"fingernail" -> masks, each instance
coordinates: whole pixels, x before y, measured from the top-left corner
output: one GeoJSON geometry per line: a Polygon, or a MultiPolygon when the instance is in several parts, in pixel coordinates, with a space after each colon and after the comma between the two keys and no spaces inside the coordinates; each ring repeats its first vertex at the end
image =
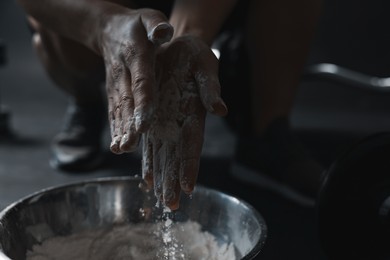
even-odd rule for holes
{"type": "Polygon", "coordinates": [[[193,159],[189,159],[191,160],[187,160],[183,161],[182,167],[180,175],[180,188],[187,194],[189,194],[193,192],[196,182],[197,177],[199,170],[199,160],[193,159]]]}
{"type": "Polygon", "coordinates": [[[160,45],[166,42],[170,41],[173,36],[173,28],[170,24],[166,23],[159,23],[148,35],[148,39],[154,43],[160,45]]]}
{"type": "Polygon", "coordinates": [[[168,206],[168,203],[167,205],[170,209],[171,210],[173,211],[178,209],[179,207],[179,201],[173,201],[175,202],[171,202],[168,206]]]}
{"type": "Polygon", "coordinates": [[[227,114],[228,110],[226,105],[222,99],[220,98],[218,98],[216,102],[212,105],[212,113],[223,116],[227,114]]]}
{"type": "Polygon", "coordinates": [[[129,136],[126,132],[122,137],[120,143],[119,148],[120,146],[120,150],[125,151],[127,151],[127,144],[129,140],[129,136]]]}
{"type": "Polygon", "coordinates": [[[173,210],[177,209],[179,204],[175,193],[170,189],[169,189],[164,192],[164,204],[170,208],[172,210],[173,210]]]}
{"type": "Polygon", "coordinates": [[[120,136],[115,136],[111,143],[110,147],[111,151],[117,154],[121,154],[122,153],[119,148],[119,146],[121,138],[120,136]]]}

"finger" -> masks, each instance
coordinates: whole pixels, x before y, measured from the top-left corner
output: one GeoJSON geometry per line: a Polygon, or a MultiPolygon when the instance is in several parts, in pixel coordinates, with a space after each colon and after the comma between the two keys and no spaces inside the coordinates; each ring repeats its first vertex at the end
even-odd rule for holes
{"type": "Polygon", "coordinates": [[[120,107],[119,109],[119,105],[116,101],[114,104],[114,117],[115,119],[113,121],[114,129],[112,137],[112,141],[110,147],[111,151],[116,154],[120,154],[122,153],[119,147],[122,137],[122,127],[121,120],[122,122],[120,107]]]}
{"type": "Polygon", "coordinates": [[[118,106],[119,101],[116,94],[115,94],[117,86],[117,78],[120,73],[117,67],[110,64],[106,66],[106,89],[108,101],[108,110],[109,120],[110,126],[111,140],[110,148],[113,153],[120,153],[119,146],[120,140],[119,133],[120,131],[118,122],[120,121],[120,116],[118,106]]]}
{"type": "Polygon", "coordinates": [[[173,27],[169,24],[164,22],[156,25],[153,29],[148,32],[148,39],[154,43],[156,45],[160,45],[164,43],[168,42],[172,39],[174,30],[173,31],[173,27]]]}
{"type": "Polygon", "coordinates": [[[134,100],[134,118],[135,130],[140,133],[145,132],[149,127],[153,118],[154,109],[153,105],[154,95],[154,90],[156,86],[156,83],[154,67],[154,49],[151,43],[145,38],[140,37],[137,41],[138,46],[145,46],[142,48],[137,48],[133,45],[127,46],[128,50],[125,50],[125,54],[124,58],[131,75],[131,80],[132,92],[134,100]]]}
{"type": "Polygon", "coordinates": [[[168,22],[168,20],[165,15],[161,12],[155,10],[145,9],[144,8],[144,12],[141,16],[142,22],[146,30],[148,38],[150,41],[157,45],[160,45],[166,42],[170,41],[173,35],[173,28],[168,22]]]}
{"type": "Polygon", "coordinates": [[[162,187],[163,182],[163,178],[160,161],[160,152],[162,145],[160,140],[154,140],[153,145],[153,173],[154,191],[156,198],[161,202],[163,202],[163,190],[162,192],[163,186],[162,187]]]}
{"type": "Polygon", "coordinates": [[[160,159],[163,164],[162,173],[163,171],[163,198],[164,204],[172,210],[176,210],[179,206],[180,194],[181,187],[180,189],[180,157],[177,150],[177,145],[173,143],[169,143],[171,144],[166,144],[165,157],[163,159],[160,155],[160,159]]]}
{"type": "Polygon", "coordinates": [[[200,71],[195,74],[195,78],[199,92],[202,103],[207,111],[214,114],[221,116],[226,115],[228,111],[226,105],[221,97],[220,90],[221,89],[218,77],[209,72],[200,72],[200,71]]]}
{"type": "Polygon", "coordinates": [[[143,178],[147,185],[149,189],[153,187],[153,145],[151,141],[150,140],[148,132],[143,134],[142,143],[143,141],[143,145],[142,166],[142,174],[143,178]]]}
{"type": "Polygon", "coordinates": [[[195,186],[199,170],[199,163],[202,150],[203,143],[204,127],[204,116],[200,117],[187,117],[183,124],[182,133],[182,137],[181,150],[182,158],[180,168],[180,184],[181,188],[186,194],[190,194],[193,190],[195,186]]]}
{"type": "Polygon", "coordinates": [[[140,134],[137,133],[135,129],[134,122],[134,118],[132,117],[130,118],[129,118],[127,123],[125,123],[123,133],[120,144],[120,148],[121,152],[133,152],[137,149],[140,139],[140,134]]]}
{"type": "Polygon", "coordinates": [[[199,55],[199,59],[197,63],[197,70],[194,76],[198,87],[202,103],[207,110],[211,113],[218,115],[223,116],[227,114],[227,108],[224,102],[221,97],[221,88],[218,77],[218,63],[216,57],[211,53],[206,53],[199,55]]]}
{"type": "Polygon", "coordinates": [[[132,91],[131,86],[131,79],[128,71],[123,67],[124,72],[121,76],[118,83],[119,87],[119,105],[121,113],[122,135],[119,147],[121,152],[130,152],[134,151],[137,147],[139,142],[139,135],[135,129],[134,106],[134,100],[132,91]]]}
{"type": "MultiPolygon", "coordinates": [[[[111,146],[113,139],[114,141],[115,131],[115,116],[114,101],[112,96],[108,95],[108,115],[110,130],[111,138],[111,142],[110,146],[111,146]]],[[[106,84],[108,84],[107,82],[106,84]]]]}

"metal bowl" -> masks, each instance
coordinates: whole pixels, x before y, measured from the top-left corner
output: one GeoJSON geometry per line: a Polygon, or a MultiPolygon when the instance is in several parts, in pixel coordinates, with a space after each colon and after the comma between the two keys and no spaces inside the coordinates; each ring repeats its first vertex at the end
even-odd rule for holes
{"type": "MultiPolygon", "coordinates": [[[[156,201],[152,192],[147,192],[139,186],[141,179],[130,177],[112,177],[110,178],[102,178],[45,189],[20,200],[9,206],[0,213],[0,258],[8,259],[16,260],[25,259],[27,251],[32,249],[33,245],[37,244],[48,238],[55,236],[64,236],[87,230],[91,230],[116,224],[154,221],[162,215],[162,207],[155,207],[156,201]],[[153,209],[150,215],[140,214],[140,208],[149,207],[153,209]]],[[[173,214],[174,221],[183,221],[190,220],[198,222],[204,231],[208,231],[216,237],[232,242],[235,246],[242,259],[252,259],[262,250],[267,234],[267,229],[264,219],[252,206],[241,200],[216,190],[198,185],[191,196],[182,196],[179,210],[173,214]]]]}

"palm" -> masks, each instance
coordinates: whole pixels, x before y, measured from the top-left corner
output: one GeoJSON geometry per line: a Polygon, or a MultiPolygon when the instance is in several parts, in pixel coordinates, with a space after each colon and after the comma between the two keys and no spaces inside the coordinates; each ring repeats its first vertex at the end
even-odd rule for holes
{"type": "MultiPolygon", "coordinates": [[[[203,143],[203,138],[206,112],[204,99],[211,98],[200,90],[202,84],[201,71],[198,60],[207,58],[199,55],[213,55],[207,46],[195,44],[190,38],[184,38],[172,42],[161,47],[157,57],[157,73],[160,83],[157,91],[156,110],[156,117],[148,132],[144,134],[144,146],[143,167],[144,177],[148,183],[154,182],[155,192],[158,198],[171,208],[177,208],[181,189],[187,193],[192,192],[197,178],[199,161],[203,143]],[[207,48],[202,51],[202,47],[207,48]]],[[[215,89],[210,88],[210,96],[215,95],[215,89]]]]}

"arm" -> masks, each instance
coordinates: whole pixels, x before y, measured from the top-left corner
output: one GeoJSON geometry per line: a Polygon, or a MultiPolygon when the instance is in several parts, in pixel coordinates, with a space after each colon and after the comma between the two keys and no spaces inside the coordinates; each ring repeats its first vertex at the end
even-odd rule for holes
{"type": "Polygon", "coordinates": [[[137,20],[141,21],[146,30],[147,34],[151,40],[159,40],[152,38],[162,36],[156,32],[157,25],[163,23],[168,24],[164,15],[156,11],[152,13],[150,12],[144,13],[133,10],[119,4],[116,4],[116,0],[107,1],[101,0],[66,0],[62,1],[52,0],[41,0],[37,1],[23,0],[17,0],[27,13],[44,26],[54,31],[60,35],[74,40],[83,44],[99,54],[102,54],[102,39],[108,31],[118,29],[111,26],[115,20],[120,20],[121,17],[127,16],[133,18],[130,20],[137,20]]]}
{"type": "Polygon", "coordinates": [[[62,36],[66,37],[81,43],[100,54],[99,39],[101,36],[101,32],[105,22],[109,14],[123,14],[129,11],[118,5],[108,2],[103,1],[85,0],[81,1],[73,0],[60,1],[52,0],[42,0],[38,1],[22,0],[18,0],[19,4],[23,7],[26,12],[41,24],[62,36]]]}
{"type": "Polygon", "coordinates": [[[176,0],[173,11],[169,21],[175,29],[174,38],[184,35],[191,35],[199,38],[206,42],[210,46],[225,20],[232,10],[237,2],[237,0],[176,0]]]}

